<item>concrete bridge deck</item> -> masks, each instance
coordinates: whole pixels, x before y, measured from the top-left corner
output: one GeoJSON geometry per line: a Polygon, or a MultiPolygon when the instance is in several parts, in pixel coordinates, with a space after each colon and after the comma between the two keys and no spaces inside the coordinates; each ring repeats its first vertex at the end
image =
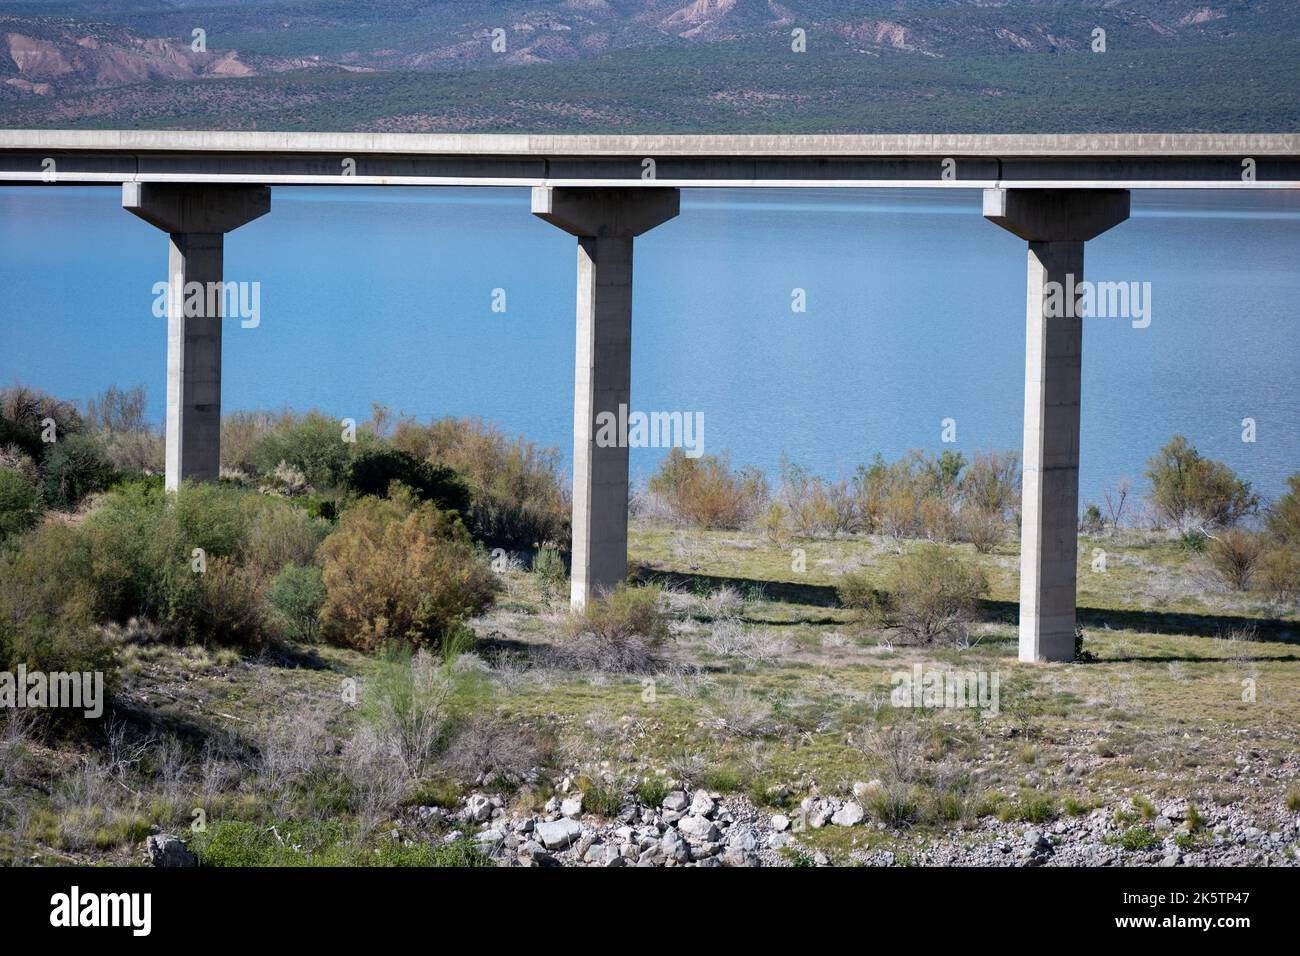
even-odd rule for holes
{"type": "Polygon", "coordinates": [[[0,182],[103,184],[130,182],[178,182],[277,185],[404,185],[758,187],[897,187],[1074,189],[1105,188],[1300,188],[1300,134],[1065,134],[1031,135],[948,134],[864,135],[706,135],[392,134],[372,133],[0,130],[0,182]],[[1253,161],[1252,175],[1243,175],[1247,160],[1253,161]]]}

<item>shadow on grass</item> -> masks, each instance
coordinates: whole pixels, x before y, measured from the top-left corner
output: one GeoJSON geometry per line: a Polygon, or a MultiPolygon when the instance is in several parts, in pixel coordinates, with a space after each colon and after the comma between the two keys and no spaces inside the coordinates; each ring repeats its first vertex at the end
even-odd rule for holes
{"type": "MultiPolygon", "coordinates": [[[[1206,637],[1226,637],[1235,633],[1245,640],[1300,645],[1300,623],[1278,619],[1247,617],[1241,615],[1079,607],[1077,611],[1078,622],[1084,629],[1128,630],[1154,634],[1188,635],[1206,637]]],[[[730,587],[749,597],[815,607],[840,608],[836,588],[830,586],[637,568],[634,573],[637,580],[705,595],[722,587],[730,587]]],[[[987,620],[1013,625],[1018,621],[1019,602],[984,599],[982,603],[987,620]]],[[[835,617],[819,620],[804,620],[803,623],[843,623],[835,617]]]]}

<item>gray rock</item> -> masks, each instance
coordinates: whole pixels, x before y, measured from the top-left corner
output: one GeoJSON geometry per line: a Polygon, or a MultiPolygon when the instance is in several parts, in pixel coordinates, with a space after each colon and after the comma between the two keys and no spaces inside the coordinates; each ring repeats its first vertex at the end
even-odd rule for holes
{"type": "Polygon", "coordinates": [[[771,825],[772,829],[779,833],[788,830],[791,824],[790,818],[783,814],[775,814],[771,819],[771,825]]]}
{"type": "Polygon", "coordinates": [[[838,826],[855,826],[865,818],[865,812],[862,806],[854,801],[849,801],[831,817],[831,822],[838,826]]]}
{"type": "Polygon", "coordinates": [[[562,816],[572,819],[581,815],[583,807],[583,796],[580,792],[572,796],[563,800],[560,806],[560,812],[562,816]]]}
{"type": "Polygon", "coordinates": [[[197,859],[190,851],[185,841],[171,834],[149,835],[146,847],[149,861],[153,867],[197,867],[197,859]]]}
{"type": "Polygon", "coordinates": [[[522,845],[518,852],[518,857],[538,862],[542,862],[551,859],[551,854],[540,844],[533,840],[529,840],[522,845]]]}
{"type": "Polygon", "coordinates": [[[686,842],[676,830],[669,829],[662,837],[659,845],[664,857],[683,863],[688,862],[691,858],[691,852],[686,842]]]}
{"type": "Polygon", "coordinates": [[[491,802],[487,797],[479,794],[474,794],[468,798],[465,812],[467,820],[476,823],[482,823],[490,818],[493,808],[491,802]]]}
{"type": "Polygon", "coordinates": [[[718,839],[720,834],[718,828],[704,816],[690,816],[683,819],[679,824],[679,831],[689,840],[693,843],[709,842],[718,839]]]}
{"type": "Polygon", "coordinates": [[[570,819],[562,819],[556,821],[540,823],[535,826],[536,836],[546,848],[554,850],[564,848],[568,846],[578,839],[582,832],[581,825],[570,819]]]}
{"type": "Polygon", "coordinates": [[[664,799],[662,803],[663,810],[664,809],[681,813],[688,807],[689,803],[687,795],[682,791],[671,791],[664,799]]]}
{"type": "Polygon", "coordinates": [[[705,790],[697,790],[690,805],[690,814],[696,816],[709,817],[714,813],[715,807],[715,801],[705,790]]]}

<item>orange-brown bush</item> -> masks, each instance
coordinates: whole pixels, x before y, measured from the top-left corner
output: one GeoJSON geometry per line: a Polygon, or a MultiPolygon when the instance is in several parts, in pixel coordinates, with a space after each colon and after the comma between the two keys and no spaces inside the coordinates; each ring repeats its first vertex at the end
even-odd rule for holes
{"type": "Polygon", "coordinates": [[[749,469],[736,473],[732,472],[727,458],[715,456],[688,457],[682,449],[676,447],[661,461],[659,469],[649,480],[649,491],[662,497],[676,519],[689,525],[706,529],[736,529],[753,519],[768,498],[766,482],[760,473],[749,469]]]}
{"type": "Polygon", "coordinates": [[[1250,586],[1263,549],[1263,541],[1259,535],[1233,528],[1228,528],[1210,539],[1206,551],[1213,567],[1226,584],[1234,590],[1247,590],[1250,586]]]}
{"type": "Polygon", "coordinates": [[[399,490],[388,499],[362,498],[344,511],[338,527],[321,546],[326,599],[320,615],[328,639],[367,651],[392,642],[426,645],[436,644],[468,616],[483,610],[493,602],[498,583],[483,553],[477,549],[460,521],[428,503],[417,502],[409,492],[399,490]]]}

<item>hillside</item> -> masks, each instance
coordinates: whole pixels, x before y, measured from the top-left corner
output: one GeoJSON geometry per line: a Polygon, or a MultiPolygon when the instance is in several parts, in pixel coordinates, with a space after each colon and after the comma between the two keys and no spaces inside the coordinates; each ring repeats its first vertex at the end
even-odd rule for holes
{"type": "Polygon", "coordinates": [[[1042,0],[996,4],[963,0],[872,0],[862,3],[804,0],[536,0],[488,5],[464,2],[256,0],[213,7],[195,3],[0,3],[0,122],[7,126],[425,130],[822,131],[1292,130],[1300,125],[1300,8],[1284,0],[1134,0],[1123,5],[1042,0]],[[1095,29],[1105,30],[1106,52],[1093,51],[1095,29]],[[206,50],[192,49],[194,30],[203,30],[206,50]]]}

